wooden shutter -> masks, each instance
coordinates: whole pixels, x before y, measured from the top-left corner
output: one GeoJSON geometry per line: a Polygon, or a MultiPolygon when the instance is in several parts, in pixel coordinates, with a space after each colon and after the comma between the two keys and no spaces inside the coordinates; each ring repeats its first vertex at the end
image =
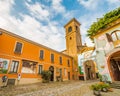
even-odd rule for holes
{"type": "Polygon", "coordinates": [[[62,64],[62,57],[60,57],[60,64],[62,64]]]}
{"type": "Polygon", "coordinates": [[[15,53],[21,53],[22,47],[22,43],[18,42],[16,44],[15,53]]]}
{"type": "Polygon", "coordinates": [[[68,67],[70,67],[70,61],[68,60],[67,59],[68,67]]]}
{"type": "Polygon", "coordinates": [[[51,54],[51,62],[54,62],[54,54],[51,54]]]}
{"type": "Polygon", "coordinates": [[[40,50],[40,59],[44,59],[43,58],[44,51],[42,50],[40,50]]]}

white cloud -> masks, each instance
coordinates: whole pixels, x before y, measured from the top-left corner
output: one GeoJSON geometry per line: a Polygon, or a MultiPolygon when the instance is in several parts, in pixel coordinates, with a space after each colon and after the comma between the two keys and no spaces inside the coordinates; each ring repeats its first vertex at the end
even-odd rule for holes
{"type": "MultiPolygon", "coordinates": [[[[39,43],[54,49],[56,50],[60,50],[65,48],[65,39],[64,41],[62,34],[61,36],[61,32],[63,32],[63,29],[57,25],[59,23],[55,22],[48,20],[51,22],[47,22],[47,25],[43,25],[42,23],[37,20],[36,20],[34,15],[30,16],[29,15],[20,13],[20,15],[22,18],[22,19],[14,17],[15,16],[11,15],[11,10],[13,7],[14,2],[15,1],[11,0],[11,3],[10,0],[3,0],[1,1],[0,2],[0,6],[5,6],[0,8],[0,15],[1,13],[0,20],[0,28],[6,29],[7,30],[24,37],[28,39],[32,40],[39,43]]],[[[28,10],[31,12],[35,14],[42,15],[43,20],[45,20],[46,18],[50,19],[48,18],[49,14],[48,10],[44,9],[45,8],[44,6],[37,3],[34,4],[36,5],[27,6],[32,10],[28,10]],[[40,9],[37,9],[38,8],[40,9]]]]}
{"type": "Polygon", "coordinates": [[[86,8],[90,10],[94,10],[98,5],[99,4],[99,0],[77,0],[78,2],[86,8]]]}
{"type": "Polygon", "coordinates": [[[51,5],[53,9],[56,13],[65,13],[66,10],[64,6],[61,4],[62,0],[52,0],[52,5],[51,5]]]}
{"type": "Polygon", "coordinates": [[[49,11],[47,7],[42,4],[37,2],[34,4],[30,4],[26,2],[26,5],[28,9],[30,12],[30,13],[32,16],[37,18],[38,19],[43,20],[47,20],[49,16],[49,11]]]}
{"type": "Polygon", "coordinates": [[[90,26],[93,22],[96,22],[96,18],[98,18],[103,17],[101,16],[105,13],[103,12],[98,12],[95,14],[90,13],[86,15],[84,15],[80,17],[79,17],[78,21],[79,20],[81,24],[80,28],[82,37],[82,39],[83,45],[85,43],[89,46],[93,46],[94,45],[90,39],[89,38],[88,36],[87,38],[87,31],[90,26]]]}
{"type": "Polygon", "coordinates": [[[120,7],[120,0],[106,0],[109,6],[110,11],[112,9],[116,9],[114,8],[120,7]]]}
{"type": "Polygon", "coordinates": [[[109,4],[110,3],[112,4],[116,4],[120,3],[120,0],[107,0],[109,4]]]}

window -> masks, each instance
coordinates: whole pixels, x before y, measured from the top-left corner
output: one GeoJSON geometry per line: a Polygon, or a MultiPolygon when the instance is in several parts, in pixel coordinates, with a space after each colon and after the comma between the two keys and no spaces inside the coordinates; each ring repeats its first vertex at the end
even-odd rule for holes
{"type": "Polygon", "coordinates": [[[12,61],[11,68],[10,67],[10,72],[15,73],[17,73],[19,62],[17,61],[12,61]]]}
{"type": "Polygon", "coordinates": [[[43,65],[39,65],[38,75],[39,74],[41,74],[43,70],[43,65]]]}
{"type": "Polygon", "coordinates": [[[68,67],[70,67],[70,62],[71,61],[67,60],[68,67]]]}
{"type": "Polygon", "coordinates": [[[111,34],[113,41],[120,40],[120,30],[117,30],[111,33],[111,34]]]}
{"type": "Polygon", "coordinates": [[[18,42],[16,44],[15,51],[13,52],[17,53],[21,53],[22,49],[22,43],[18,42]]]}
{"type": "Polygon", "coordinates": [[[51,62],[54,62],[54,54],[51,54],[51,62]]]}
{"type": "Polygon", "coordinates": [[[62,57],[59,57],[60,63],[61,65],[62,63],[62,57]]]}
{"type": "Polygon", "coordinates": [[[78,31],[78,26],[76,26],[76,31],[78,31]]]}
{"type": "Polygon", "coordinates": [[[40,59],[44,59],[44,51],[42,50],[40,50],[40,59]]]}
{"type": "Polygon", "coordinates": [[[22,64],[23,62],[22,67],[22,68],[21,72],[24,73],[36,73],[36,68],[37,62],[30,61],[26,60],[23,60],[22,64]]]}
{"type": "Polygon", "coordinates": [[[72,31],[72,27],[71,26],[68,28],[68,32],[71,32],[72,31]]]}

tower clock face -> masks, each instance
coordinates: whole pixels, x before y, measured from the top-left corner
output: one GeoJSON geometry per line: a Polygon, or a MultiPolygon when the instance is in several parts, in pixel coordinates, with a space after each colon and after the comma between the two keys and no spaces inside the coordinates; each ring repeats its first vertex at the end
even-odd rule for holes
{"type": "Polygon", "coordinates": [[[72,27],[71,26],[68,28],[68,32],[71,32],[72,31],[72,27]]]}

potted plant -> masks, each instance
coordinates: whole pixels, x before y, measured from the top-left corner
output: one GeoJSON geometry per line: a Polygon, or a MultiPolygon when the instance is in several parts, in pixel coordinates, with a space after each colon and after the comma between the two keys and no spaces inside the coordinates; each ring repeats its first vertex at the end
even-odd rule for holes
{"type": "Polygon", "coordinates": [[[46,70],[44,70],[44,72],[43,70],[41,74],[42,78],[42,82],[44,83],[48,83],[50,81],[51,73],[50,71],[46,70]]]}
{"type": "Polygon", "coordinates": [[[101,91],[106,92],[107,92],[110,87],[110,85],[106,83],[104,83],[100,85],[101,87],[101,91]]]}
{"type": "Polygon", "coordinates": [[[96,96],[101,96],[100,91],[101,93],[101,86],[98,84],[94,84],[90,86],[90,89],[93,90],[93,94],[96,96]]]}

